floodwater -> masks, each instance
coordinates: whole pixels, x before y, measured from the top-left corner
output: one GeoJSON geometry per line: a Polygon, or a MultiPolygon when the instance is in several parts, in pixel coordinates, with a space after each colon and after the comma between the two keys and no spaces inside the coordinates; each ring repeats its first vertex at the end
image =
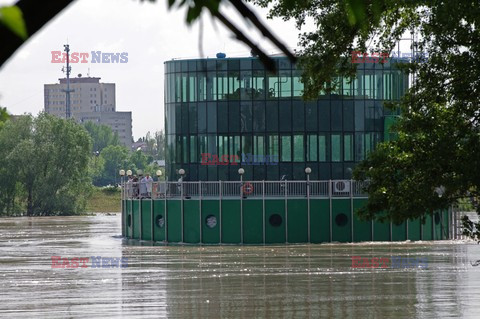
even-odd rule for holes
{"type": "Polygon", "coordinates": [[[81,217],[0,218],[0,317],[63,318],[84,317],[105,318],[128,317],[160,318],[164,317],[199,318],[241,317],[246,318],[435,318],[450,317],[479,318],[480,300],[480,267],[471,264],[480,259],[480,245],[464,242],[381,243],[259,246],[153,246],[147,242],[140,244],[123,240],[120,235],[120,216],[97,215],[81,217]],[[372,257],[387,257],[398,256],[428,259],[427,268],[352,268],[351,256],[372,257]],[[85,257],[94,256],[127,258],[128,266],[123,268],[92,268],[91,259],[85,268],[52,268],[52,256],[73,257],[85,257]]]}

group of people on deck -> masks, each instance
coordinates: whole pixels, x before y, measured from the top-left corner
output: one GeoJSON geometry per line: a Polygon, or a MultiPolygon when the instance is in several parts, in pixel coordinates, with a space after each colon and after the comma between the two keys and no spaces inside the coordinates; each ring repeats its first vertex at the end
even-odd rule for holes
{"type": "Polygon", "coordinates": [[[148,173],[144,176],[140,175],[137,177],[136,175],[128,177],[128,181],[126,183],[127,196],[130,198],[151,198],[152,195],[153,179],[148,173]]]}

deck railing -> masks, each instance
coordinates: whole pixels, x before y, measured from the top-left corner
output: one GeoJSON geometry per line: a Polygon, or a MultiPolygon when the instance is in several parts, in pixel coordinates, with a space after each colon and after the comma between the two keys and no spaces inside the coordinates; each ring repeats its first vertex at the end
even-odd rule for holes
{"type": "Polygon", "coordinates": [[[364,190],[366,185],[365,182],[349,180],[328,180],[326,181],[211,181],[181,182],[124,182],[122,195],[123,199],[132,199],[149,198],[153,199],[176,198],[219,198],[223,197],[236,198],[293,197],[330,198],[345,197],[368,197],[364,190]]]}

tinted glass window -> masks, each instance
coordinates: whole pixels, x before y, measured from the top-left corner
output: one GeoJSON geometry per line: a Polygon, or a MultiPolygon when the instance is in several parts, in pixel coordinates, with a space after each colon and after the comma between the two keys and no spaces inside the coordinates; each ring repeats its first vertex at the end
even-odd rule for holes
{"type": "Polygon", "coordinates": [[[331,137],[331,150],[332,162],[340,162],[341,160],[341,135],[339,134],[332,134],[331,137]]]}
{"type": "Polygon", "coordinates": [[[304,142],[304,136],[302,135],[294,135],[293,144],[294,142],[294,153],[293,151],[294,161],[297,162],[303,162],[305,161],[304,142]]]}
{"type": "Polygon", "coordinates": [[[307,138],[307,161],[314,161],[314,162],[318,161],[318,148],[317,135],[308,135],[307,138]]]}
{"type": "Polygon", "coordinates": [[[280,101],[279,104],[279,109],[280,127],[280,131],[282,132],[291,131],[292,127],[292,118],[291,101],[280,101]]]}
{"type": "Polygon", "coordinates": [[[244,132],[251,132],[252,130],[252,103],[250,102],[241,102],[241,131],[244,132]]]}
{"type": "Polygon", "coordinates": [[[353,161],[353,136],[350,134],[345,134],[344,137],[344,161],[353,161]]]}
{"type": "Polygon", "coordinates": [[[278,102],[276,101],[267,101],[266,106],[266,130],[270,132],[274,132],[278,131],[278,102]]]}
{"type": "Polygon", "coordinates": [[[265,104],[261,102],[254,102],[253,105],[253,128],[254,132],[265,131],[265,104]]]}
{"type": "Polygon", "coordinates": [[[343,111],[342,101],[338,100],[335,100],[331,101],[331,130],[334,131],[341,131],[342,129],[342,109],[343,111]]]}
{"type": "Polygon", "coordinates": [[[199,103],[198,106],[198,132],[201,133],[205,133],[207,130],[207,107],[206,103],[199,103]]]}
{"type": "Polygon", "coordinates": [[[321,134],[320,136],[319,134],[319,161],[322,162],[328,161],[327,160],[327,152],[328,148],[327,143],[327,137],[325,134],[321,134]]]}
{"type": "Polygon", "coordinates": [[[281,147],[282,145],[281,154],[281,161],[284,162],[290,162],[291,160],[291,136],[281,136],[281,147]]]}
{"type": "Polygon", "coordinates": [[[228,102],[229,114],[228,123],[230,132],[239,132],[240,130],[240,106],[238,102],[230,102],[229,104],[228,102]]]}
{"type": "Polygon", "coordinates": [[[304,113],[305,109],[305,105],[303,101],[293,101],[292,113],[293,129],[295,131],[305,131],[305,115],[304,113]]]}

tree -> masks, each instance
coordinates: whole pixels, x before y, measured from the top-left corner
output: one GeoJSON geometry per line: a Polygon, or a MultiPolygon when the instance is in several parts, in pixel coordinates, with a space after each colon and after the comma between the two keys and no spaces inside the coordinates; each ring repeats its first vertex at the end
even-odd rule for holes
{"type": "Polygon", "coordinates": [[[119,138],[117,133],[112,130],[109,126],[98,124],[96,124],[91,121],[87,121],[84,125],[85,129],[87,130],[91,137],[93,142],[93,152],[100,152],[106,147],[110,145],[119,145],[120,143],[119,138]]]}
{"type": "Polygon", "coordinates": [[[147,132],[146,136],[138,138],[138,142],[142,142],[146,143],[146,148],[145,153],[150,156],[154,159],[165,159],[165,135],[163,130],[159,130],[161,131],[156,131],[153,135],[149,132],[147,132]]]}
{"type": "Polygon", "coordinates": [[[7,111],[6,108],[2,107],[0,107],[0,130],[2,127],[4,122],[5,123],[9,118],[9,116],[7,111]]]}
{"type": "Polygon", "coordinates": [[[300,35],[300,64],[304,70],[305,98],[316,98],[322,90],[332,90],[336,85],[334,79],[335,75],[354,76],[357,64],[352,64],[350,58],[352,51],[368,52],[391,52],[398,40],[411,32],[415,35],[415,51],[427,55],[428,59],[413,61],[400,67],[415,76],[415,83],[397,106],[402,111],[396,127],[398,139],[378,146],[354,172],[355,178],[368,182],[369,203],[359,214],[367,218],[390,219],[397,221],[423,216],[456,202],[459,197],[470,196],[478,197],[480,189],[480,115],[479,111],[480,73],[480,31],[478,27],[480,20],[480,3],[476,1],[456,1],[450,0],[439,2],[424,1],[356,0],[340,1],[336,0],[320,1],[254,0],[258,5],[271,7],[270,16],[295,20],[299,29],[310,19],[314,21],[315,30],[300,35]]]}
{"type": "Polygon", "coordinates": [[[22,209],[22,207],[15,207],[16,203],[26,203],[27,215],[75,214],[84,211],[86,197],[89,195],[91,181],[88,174],[88,164],[91,151],[91,141],[86,131],[73,121],[68,121],[42,113],[36,119],[29,115],[23,116],[14,121],[7,122],[4,129],[0,132],[0,173],[2,180],[0,187],[0,212],[7,213],[12,213],[12,209],[22,209]]]}
{"type": "Polygon", "coordinates": [[[159,130],[161,131],[156,131],[154,135],[156,150],[155,158],[158,159],[164,160],[165,158],[165,142],[166,144],[165,138],[165,134],[164,130],[159,130]]]}
{"type": "Polygon", "coordinates": [[[147,166],[147,165],[153,161],[153,160],[152,156],[146,156],[142,151],[138,150],[130,153],[128,165],[129,168],[135,170],[140,169],[144,170],[147,166]]]}
{"type": "Polygon", "coordinates": [[[120,169],[126,169],[130,166],[129,161],[129,152],[124,146],[116,145],[117,146],[110,145],[103,149],[100,154],[100,159],[104,162],[104,166],[103,171],[101,176],[98,180],[99,185],[115,184],[119,181],[118,177],[118,173],[120,169]]]}

